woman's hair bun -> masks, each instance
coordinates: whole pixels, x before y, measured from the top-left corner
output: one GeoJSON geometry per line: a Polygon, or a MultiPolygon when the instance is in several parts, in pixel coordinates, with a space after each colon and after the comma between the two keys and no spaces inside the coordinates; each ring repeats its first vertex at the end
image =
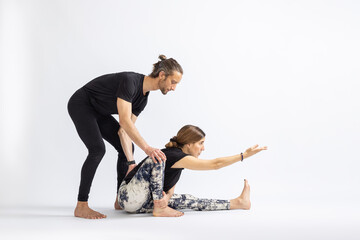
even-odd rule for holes
{"type": "Polygon", "coordinates": [[[171,138],[169,143],[168,141],[168,143],[164,146],[167,148],[172,148],[179,147],[178,143],[177,142],[172,140],[171,138]]]}
{"type": "Polygon", "coordinates": [[[167,59],[165,55],[159,55],[159,59],[162,61],[167,59]]]}
{"type": "Polygon", "coordinates": [[[171,142],[176,142],[177,144],[177,136],[175,136],[171,138],[170,141],[171,142]]]}

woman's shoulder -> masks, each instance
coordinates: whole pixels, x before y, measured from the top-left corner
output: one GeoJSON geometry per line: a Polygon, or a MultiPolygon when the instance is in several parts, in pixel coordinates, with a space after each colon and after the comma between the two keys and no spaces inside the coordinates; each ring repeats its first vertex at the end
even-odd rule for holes
{"type": "Polygon", "coordinates": [[[189,154],[184,153],[180,148],[172,147],[174,148],[166,148],[162,149],[163,153],[166,155],[167,159],[174,160],[176,161],[179,160],[184,157],[188,155],[189,154]]]}
{"type": "Polygon", "coordinates": [[[183,152],[180,148],[174,147],[170,147],[168,148],[164,148],[160,150],[163,151],[165,153],[166,152],[171,153],[178,152],[176,153],[182,152],[183,154],[183,152]]]}

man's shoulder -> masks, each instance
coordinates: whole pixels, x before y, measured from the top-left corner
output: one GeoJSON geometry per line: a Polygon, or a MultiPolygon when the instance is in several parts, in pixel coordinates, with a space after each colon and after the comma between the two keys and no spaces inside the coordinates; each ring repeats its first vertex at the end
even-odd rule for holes
{"type": "Polygon", "coordinates": [[[144,74],[139,73],[131,71],[126,71],[122,72],[118,72],[117,75],[121,77],[123,77],[129,79],[141,79],[142,76],[144,76],[144,74]]]}

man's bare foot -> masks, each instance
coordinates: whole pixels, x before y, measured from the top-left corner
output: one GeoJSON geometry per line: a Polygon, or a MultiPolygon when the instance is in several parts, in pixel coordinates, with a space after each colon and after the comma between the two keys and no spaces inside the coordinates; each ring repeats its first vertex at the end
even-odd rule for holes
{"type": "Polygon", "coordinates": [[[247,180],[245,178],[244,183],[244,187],[242,192],[240,196],[234,199],[230,200],[230,209],[240,209],[249,210],[251,206],[250,197],[250,187],[247,180]]]}
{"type": "Polygon", "coordinates": [[[115,211],[116,210],[123,210],[120,206],[118,202],[118,198],[116,195],[116,200],[114,204],[115,211]]]}
{"type": "Polygon", "coordinates": [[[184,213],[173,209],[169,207],[162,208],[154,207],[153,212],[153,216],[158,217],[180,217],[184,215],[184,213]]]}
{"type": "Polygon", "coordinates": [[[95,211],[90,208],[89,207],[87,202],[84,202],[78,201],[77,205],[74,212],[74,216],[77,217],[89,219],[99,219],[106,218],[107,216],[98,212],[95,211]]]}

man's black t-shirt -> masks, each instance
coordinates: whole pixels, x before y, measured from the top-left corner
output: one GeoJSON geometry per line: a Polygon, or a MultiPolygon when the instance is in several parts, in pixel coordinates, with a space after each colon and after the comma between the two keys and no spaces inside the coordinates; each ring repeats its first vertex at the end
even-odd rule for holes
{"type": "MultiPolygon", "coordinates": [[[[168,191],[177,183],[181,175],[181,173],[184,168],[171,168],[175,163],[183,158],[188,155],[183,152],[180,148],[166,148],[161,150],[166,156],[167,160],[165,162],[165,174],[163,191],[167,192],[168,191]]],[[[129,183],[138,170],[139,168],[147,158],[146,158],[140,162],[125,178],[126,183],[129,183]]]]}
{"type": "Polygon", "coordinates": [[[128,102],[132,103],[132,113],[137,116],[142,112],[146,105],[148,100],[149,92],[144,95],[143,90],[144,75],[139,73],[131,72],[122,72],[118,73],[107,74],[94,79],[85,85],[83,87],[89,95],[91,103],[94,107],[99,113],[104,115],[113,114],[118,114],[117,105],[117,98],[120,98],[128,102]]]}

